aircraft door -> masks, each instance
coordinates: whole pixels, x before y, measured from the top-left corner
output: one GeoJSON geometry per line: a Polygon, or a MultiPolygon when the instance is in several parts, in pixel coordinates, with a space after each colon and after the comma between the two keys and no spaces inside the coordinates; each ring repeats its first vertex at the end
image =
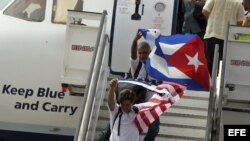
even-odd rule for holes
{"type": "Polygon", "coordinates": [[[176,6],[178,2],[177,0],[115,0],[114,7],[112,23],[111,38],[111,48],[110,59],[109,64],[111,69],[111,73],[116,74],[121,74],[128,71],[130,64],[129,58],[130,56],[130,48],[132,44],[132,41],[136,33],[139,28],[158,29],[160,30],[162,34],[167,35],[171,35],[173,31],[176,17],[174,15],[177,11],[176,6]]]}

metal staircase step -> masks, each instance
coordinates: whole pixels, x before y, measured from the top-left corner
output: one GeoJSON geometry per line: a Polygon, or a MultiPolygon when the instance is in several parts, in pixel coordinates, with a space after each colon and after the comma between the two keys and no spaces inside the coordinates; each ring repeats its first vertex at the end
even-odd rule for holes
{"type": "Polygon", "coordinates": [[[188,114],[197,115],[206,116],[207,115],[207,111],[203,110],[199,110],[193,109],[190,108],[190,109],[179,108],[175,107],[170,107],[168,110],[168,112],[173,113],[177,113],[188,114]]]}
{"type": "Polygon", "coordinates": [[[187,117],[171,116],[167,116],[165,117],[160,117],[160,123],[166,123],[180,125],[193,126],[202,127],[206,127],[206,119],[196,118],[191,117],[187,117]]]}
{"type": "Polygon", "coordinates": [[[194,107],[203,108],[207,109],[208,107],[208,102],[207,100],[203,100],[191,99],[181,98],[180,100],[174,103],[174,105],[182,106],[186,107],[184,106],[190,107],[194,107]]]}
{"type": "Polygon", "coordinates": [[[184,96],[200,97],[201,98],[209,98],[209,92],[207,91],[197,91],[185,90],[184,96]]]}
{"type": "MultiPolygon", "coordinates": [[[[160,128],[159,134],[158,135],[156,141],[160,141],[164,139],[166,139],[165,140],[170,138],[178,140],[182,139],[185,140],[203,140],[205,135],[205,127],[189,126],[191,125],[186,126],[184,125],[166,124],[161,123],[160,128]]],[[[99,133],[105,129],[106,129],[107,125],[108,119],[104,120],[102,121],[104,122],[99,122],[98,125],[99,125],[98,127],[102,126],[102,129],[98,128],[96,132],[99,133]]],[[[146,129],[141,136],[142,137],[144,137],[146,132],[147,132],[147,129],[146,129]]]]}
{"type": "MultiPolygon", "coordinates": [[[[192,140],[204,140],[205,134],[205,130],[203,129],[197,129],[187,128],[167,126],[160,126],[160,130],[158,135],[157,138],[164,137],[165,137],[165,140],[169,138],[181,139],[192,140]]],[[[145,134],[144,134],[140,136],[145,136],[145,134]]],[[[158,139],[155,140],[158,141],[158,139]]]]}

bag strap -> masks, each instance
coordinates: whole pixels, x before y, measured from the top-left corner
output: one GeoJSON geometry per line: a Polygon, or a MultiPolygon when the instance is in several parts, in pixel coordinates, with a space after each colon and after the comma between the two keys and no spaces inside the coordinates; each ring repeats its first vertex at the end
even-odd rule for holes
{"type": "Polygon", "coordinates": [[[141,69],[142,65],[142,62],[140,60],[139,63],[134,74],[134,78],[137,78],[141,69]]]}
{"type": "Polygon", "coordinates": [[[112,129],[118,116],[122,111],[121,112],[121,107],[119,107],[118,111],[114,119],[112,127],[112,129]]]}
{"type": "MultiPolygon", "coordinates": [[[[133,76],[135,77],[133,78],[137,78],[137,76],[138,76],[142,66],[142,62],[140,60],[138,64],[138,65],[135,71],[133,76]]],[[[130,68],[128,73],[125,73],[125,77],[123,78],[127,79],[132,78],[131,68],[130,68]]]]}
{"type": "Polygon", "coordinates": [[[118,137],[120,133],[120,122],[121,122],[122,110],[121,110],[121,107],[120,106],[116,115],[113,122],[112,128],[114,127],[115,122],[118,116],[119,116],[119,123],[118,123],[118,137]],[[121,115],[119,116],[119,114],[121,115]],[[121,113],[121,114],[120,114],[121,113]]]}
{"type": "Polygon", "coordinates": [[[119,116],[118,129],[118,137],[120,135],[120,131],[121,119],[123,113],[121,111],[121,114],[119,116]]]}

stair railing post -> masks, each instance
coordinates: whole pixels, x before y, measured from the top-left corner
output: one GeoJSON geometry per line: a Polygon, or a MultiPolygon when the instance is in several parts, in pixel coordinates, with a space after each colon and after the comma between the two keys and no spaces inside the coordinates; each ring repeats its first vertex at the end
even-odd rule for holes
{"type": "Polygon", "coordinates": [[[206,126],[207,125],[205,137],[205,140],[208,141],[210,140],[212,135],[213,129],[214,114],[215,110],[215,106],[216,92],[217,88],[216,87],[217,83],[216,82],[218,69],[219,53],[219,46],[217,43],[215,46],[213,62],[213,66],[212,75],[210,91],[209,102],[208,111],[207,122],[206,126]]]}
{"type": "MultiPolygon", "coordinates": [[[[101,37],[103,33],[103,26],[106,21],[106,17],[107,13],[104,9],[102,16],[100,24],[100,27],[96,42],[96,49],[93,56],[92,63],[90,70],[89,77],[88,76],[87,86],[85,90],[85,94],[84,99],[83,101],[86,101],[85,106],[83,102],[83,104],[82,111],[80,114],[80,119],[79,117],[80,123],[77,129],[76,128],[76,133],[74,139],[74,141],[86,141],[86,139],[89,127],[89,122],[93,105],[94,98],[96,91],[96,86],[98,82],[98,78],[100,71],[102,60],[104,52],[104,47],[100,47],[100,43],[101,37]]],[[[105,32],[104,38],[103,42],[106,42],[107,38],[108,34],[107,36],[105,32]]],[[[104,44],[106,43],[101,43],[104,44]]]]}

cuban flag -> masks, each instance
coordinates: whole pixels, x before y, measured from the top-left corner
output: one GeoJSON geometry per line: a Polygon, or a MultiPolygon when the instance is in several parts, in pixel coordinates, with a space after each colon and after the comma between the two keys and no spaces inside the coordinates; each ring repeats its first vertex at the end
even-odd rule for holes
{"type": "Polygon", "coordinates": [[[145,67],[146,71],[148,75],[160,81],[168,81],[178,83],[184,85],[186,85],[188,90],[208,91],[210,87],[210,77],[208,71],[207,63],[204,52],[204,44],[202,40],[198,36],[194,34],[178,34],[170,36],[165,36],[158,34],[160,33],[155,34],[157,30],[152,33],[152,30],[143,29],[139,29],[143,37],[147,40],[148,36],[150,36],[150,41],[155,40],[155,45],[152,50],[146,62],[145,67]],[[155,35],[155,39],[152,39],[151,35],[155,35]]]}

